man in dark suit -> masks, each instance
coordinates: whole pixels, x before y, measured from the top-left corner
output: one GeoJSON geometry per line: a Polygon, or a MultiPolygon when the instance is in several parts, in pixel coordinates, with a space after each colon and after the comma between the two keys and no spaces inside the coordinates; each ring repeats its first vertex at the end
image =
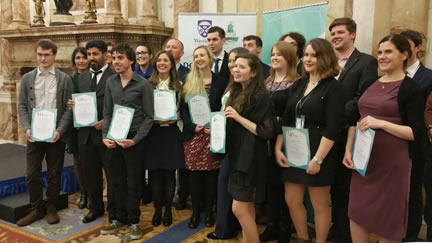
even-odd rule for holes
{"type": "Polygon", "coordinates": [[[230,72],[228,66],[228,54],[223,48],[226,40],[225,37],[225,31],[221,27],[217,26],[212,26],[214,27],[209,28],[207,38],[208,42],[208,46],[212,52],[214,56],[214,62],[212,68],[213,73],[217,74],[223,78],[228,81],[230,76],[230,72]]]}
{"type": "MultiPolygon", "coordinates": [[[[106,148],[102,142],[102,135],[103,111],[105,84],[107,79],[116,73],[106,62],[107,54],[107,46],[105,42],[100,40],[92,40],[86,44],[88,60],[90,67],[90,71],[82,74],[78,78],[77,84],[74,90],[78,93],[91,92],[96,92],[98,122],[91,127],[83,127],[79,129],[79,147],[80,157],[83,161],[86,184],[86,188],[90,201],[90,212],[82,219],[83,223],[88,223],[93,221],[104,214],[102,173],[102,169],[105,168],[105,156],[106,148]]],[[[110,192],[110,183],[107,176],[108,196],[108,210],[111,219],[115,211],[112,198],[112,192],[110,192]]]]}
{"type": "Polygon", "coordinates": [[[347,96],[347,101],[345,105],[345,117],[343,127],[337,140],[335,145],[338,156],[337,168],[335,182],[332,186],[331,190],[332,212],[333,225],[330,236],[334,236],[334,242],[351,242],[348,214],[348,208],[350,181],[352,171],[348,169],[341,163],[345,152],[345,146],[347,137],[348,117],[352,117],[353,114],[357,114],[357,103],[359,98],[367,87],[377,80],[377,62],[375,58],[359,51],[355,48],[354,43],[356,35],[356,24],[351,18],[337,18],[330,24],[329,29],[331,36],[331,43],[335,51],[339,64],[343,69],[336,78],[342,85],[345,89],[347,96]]]}
{"type": "Polygon", "coordinates": [[[171,38],[167,43],[165,49],[167,51],[171,52],[174,58],[176,65],[176,69],[178,73],[179,80],[183,82],[185,81],[187,75],[190,71],[191,70],[187,67],[181,64],[180,63],[181,58],[184,54],[184,47],[183,43],[179,40],[175,38],[171,38]]]}
{"type": "MultiPolygon", "coordinates": [[[[406,236],[403,240],[404,242],[413,241],[418,241],[418,235],[421,227],[423,210],[422,203],[422,190],[423,182],[424,180],[426,195],[426,203],[424,211],[425,216],[425,220],[427,224],[427,234],[428,240],[432,240],[432,207],[431,203],[432,197],[432,169],[430,163],[425,163],[429,160],[431,160],[428,156],[427,146],[420,144],[415,144],[416,153],[416,157],[413,158],[411,171],[410,184],[410,190],[408,216],[408,223],[406,236]],[[428,164],[428,165],[425,172],[425,165],[428,164]]],[[[422,48],[422,36],[419,32],[411,30],[401,31],[401,35],[407,38],[412,50],[412,56],[408,59],[407,66],[407,76],[411,77],[416,82],[423,92],[426,100],[432,89],[432,70],[427,68],[419,61],[418,56],[422,48]]]]}
{"type": "MultiPolygon", "coordinates": [[[[243,47],[247,49],[248,49],[249,52],[259,57],[260,57],[261,52],[263,43],[261,38],[255,35],[248,35],[243,38],[243,47]]],[[[262,61],[261,63],[263,70],[264,77],[266,80],[269,75],[270,71],[270,67],[264,63],[262,61]]]]}

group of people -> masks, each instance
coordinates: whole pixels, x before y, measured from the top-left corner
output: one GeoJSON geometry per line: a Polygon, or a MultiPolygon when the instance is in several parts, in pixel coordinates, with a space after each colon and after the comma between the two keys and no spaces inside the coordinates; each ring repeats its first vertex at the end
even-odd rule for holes
{"type": "Polygon", "coordinates": [[[330,25],[330,41],[318,38],[308,41],[298,32],[287,33],[271,47],[271,67],[259,61],[263,40],[254,34],[243,38],[243,47],[234,48],[228,53],[224,51],[225,31],[216,25],[208,29],[208,45],[195,47],[191,69],[180,64],[184,46],[180,40],[173,38],[168,41],[164,49],[154,53],[147,44],[139,44],[135,50],[127,43],[115,44],[110,51],[105,41],[93,40],[73,52],[72,59],[75,75],[71,77],[54,67],[57,46],[50,39],[39,40],[35,49],[39,66],[23,76],[18,103],[19,118],[27,139],[27,180],[32,208],[25,217],[17,221],[17,225],[25,226],[45,217],[49,224],[60,222],[54,205],[60,191],[60,176],[64,161],[65,143],[77,154],[75,164],[82,195],[89,195],[80,202],[80,208],[89,207],[89,213],[82,219],[85,224],[104,215],[103,190],[103,170],[106,176],[109,224],[101,229],[101,234],[111,234],[128,225],[131,239],[140,239],[143,233],[139,226],[141,201],[144,188],[148,186],[154,205],[153,226],[173,224],[172,205],[177,187],[177,210],[184,210],[189,193],[192,201],[192,215],[188,223],[189,229],[198,227],[203,211],[205,227],[217,226],[207,237],[214,240],[234,238],[241,228],[244,242],[288,242],[294,229],[300,242],[310,242],[304,198],[307,190],[313,208],[316,242],[324,242],[329,238],[336,242],[368,242],[368,233],[376,233],[380,242],[409,241],[417,239],[423,217],[422,192],[423,181],[426,189],[425,219],[428,226],[428,239],[432,239],[432,192],[428,145],[428,128],[432,127],[432,96],[426,101],[432,88],[432,71],[422,65],[418,58],[422,45],[422,34],[411,30],[386,36],[379,42],[377,59],[355,49],[356,24],[351,18],[337,18],[330,25]],[[194,122],[189,111],[188,96],[207,93],[211,112],[223,111],[226,118],[226,154],[214,153],[209,150],[211,128],[194,122]],[[289,166],[284,149],[283,127],[308,130],[310,160],[305,169],[289,166]],[[96,92],[98,122],[90,127],[71,128],[73,104],[71,93],[96,92]],[[54,139],[50,142],[33,142],[30,134],[33,108],[57,108],[57,123],[54,139]],[[352,157],[356,126],[362,131],[373,128],[376,132],[367,170],[364,176],[354,170],[352,157]],[[135,109],[129,131],[125,140],[115,141],[107,137],[113,118],[114,104],[135,109]],[[176,98],[177,120],[155,120],[154,90],[172,90],[176,98]],[[255,204],[267,204],[268,223],[263,233],[258,234],[255,204]],[[43,201],[42,188],[40,183],[41,165],[44,156],[47,162],[48,173],[47,202],[43,201]],[[74,139],[69,140],[69,133],[75,133],[74,139]],[[384,74],[379,78],[377,68],[384,74]]]}

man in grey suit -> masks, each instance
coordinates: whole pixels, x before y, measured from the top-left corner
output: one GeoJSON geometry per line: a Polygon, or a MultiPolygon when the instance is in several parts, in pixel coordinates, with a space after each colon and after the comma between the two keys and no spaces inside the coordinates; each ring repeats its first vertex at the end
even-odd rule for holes
{"type": "Polygon", "coordinates": [[[46,211],[46,219],[49,224],[55,224],[60,221],[56,208],[56,201],[59,195],[60,189],[61,173],[63,168],[64,162],[65,145],[68,140],[68,131],[72,122],[71,112],[67,108],[67,103],[71,96],[73,86],[71,78],[65,73],[54,67],[54,63],[56,58],[57,48],[56,44],[52,41],[48,39],[42,39],[37,42],[35,50],[39,66],[23,76],[21,83],[18,105],[18,115],[27,140],[27,170],[27,179],[26,180],[30,197],[31,209],[27,215],[17,221],[17,225],[21,226],[25,226],[45,217],[46,211]],[[31,131],[32,113],[34,108],[51,109],[57,109],[56,129],[52,142],[36,142],[32,141],[31,131]],[[47,166],[48,184],[46,190],[47,203],[43,199],[43,189],[41,179],[42,162],[45,156],[47,166]]]}
{"type": "MultiPolygon", "coordinates": [[[[96,92],[98,122],[90,127],[83,127],[79,129],[79,147],[80,157],[83,161],[86,184],[86,188],[90,201],[90,211],[82,220],[83,223],[88,223],[93,221],[104,214],[103,194],[102,173],[102,169],[105,168],[105,158],[106,148],[102,142],[103,105],[104,101],[105,84],[107,79],[116,73],[106,62],[107,56],[107,46],[105,42],[101,40],[92,40],[86,44],[87,55],[90,67],[90,71],[82,74],[78,77],[75,89],[75,93],[96,92]]],[[[111,220],[115,212],[113,203],[112,194],[109,187],[110,182],[107,176],[108,198],[108,207],[109,217],[111,220]]],[[[71,105],[74,102],[70,101],[71,105]]]]}

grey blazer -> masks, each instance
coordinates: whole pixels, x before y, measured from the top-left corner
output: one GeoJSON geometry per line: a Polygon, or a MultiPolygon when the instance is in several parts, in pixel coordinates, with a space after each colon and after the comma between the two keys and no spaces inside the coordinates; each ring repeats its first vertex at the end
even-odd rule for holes
{"type": "MultiPolygon", "coordinates": [[[[68,131],[72,124],[72,114],[67,107],[67,103],[71,96],[73,88],[73,84],[71,78],[65,73],[56,68],[55,69],[55,73],[57,84],[56,104],[57,112],[57,117],[56,130],[60,133],[61,137],[60,140],[64,142],[68,142],[68,131]]],[[[18,102],[18,113],[21,125],[24,131],[31,128],[32,111],[36,104],[34,86],[37,73],[37,67],[35,69],[25,74],[22,79],[21,84],[18,102]]]]}

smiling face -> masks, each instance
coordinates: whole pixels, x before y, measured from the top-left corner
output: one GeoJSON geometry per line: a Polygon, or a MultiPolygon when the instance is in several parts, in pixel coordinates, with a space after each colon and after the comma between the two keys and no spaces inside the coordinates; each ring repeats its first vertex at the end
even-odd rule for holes
{"type": "Polygon", "coordinates": [[[161,54],[160,54],[156,61],[156,66],[158,73],[164,76],[167,75],[169,75],[169,73],[173,65],[170,61],[170,60],[167,54],[163,53],[161,54]]]}
{"type": "Polygon", "coordinates": [[[151,56],[151,54],[149,54],[149,50],[144,46],[138,46],[136,49],[136,58],[138,65],[142,66],[146,66],[146,65],[150,64],[151,56]]]}
{"type": "Polygon", "coordinates": [[[249,65],[248,59],[240,57],[236,59],[234,68],[233,69],[233,76],[234,82],[242,84],[243,87],[247,85],[252,78],[256,76],[256,73],[251,71],[251,67],[249,65]]]}
{"type": "Polygon", "coordinates": [[[228,63],[228,67],[230,71],[231,75],[233,75],[233,69],[235,65],[235,63],[236,53],[232,52],[229,54],[228,63]]]}
{"type": "Polygon", "coordinates": [[[204,48],[198,48],[194,53],[194,62],[197,68],[200,70],[210,69],[211,67],[210,62],[210,58],[207,52],[204,48]]]}
{"type": "Polygon", "coordinates": [[[75,65],[78,72],[78,73],[82,73],[87,71],[89,67],[88,61],[86,56],[79,52],[78,51],[74,58],[75,65]]]}
{"type": "Polygon", "coordinates": [[[133,61],[129,60],[126,55],[125,53],[120,53],[116,51],[112,53],[112,61],[114,68],[117,73],[122,74],[126,73],[130,70],[132,69],[131,66],[133,63],[133,61]]]}
{"type": "Polygon", "coordinates": [[[330,32],[331,36],[331,43],[334,49],[338,51],[342,51],[347,50],[352,47],[353,47],[354,40],[356,36],[355,32],[351,33],[350,34],[345,25],[337,25],[332,28],[330,32]]]}
{"type": "Polygon", "coordinates": [[[182,48],[181,44],[178,40],[172,39],[168,41],[166,46],[165,51],[170,51],[173,56],[176,63],[179,63],[182,56],[183,56],[184,52],[182,48]]]}
{"type": "Polygon", "coordinates": [[[400,52],[393,43],[389,41],[385,41],[379,45],[378,52],[378,64],[379,68],[382,72],[389,73],[397,71],[402,70],[404,69],[403,65],[404,61],[408,58],[408,53],[406,52],[400,52]]]}
{"type": "Polygon", "coordinates": [[[43,48],[39,46],[36,50],[37,59],[39,66],[42,71],[46,71],[52,68],[54,64],[56,56],[53,52],[52,49],[43,49],[43,48]]]}
{"type": "Polygon", "coordinates": [[[276,71],[282,71],[286,70],[288,63],[287,65],[287,60],[284,58],[280,52],[277,47],[274,46],[272,49],[271,56],[271,64],[272,68],[276,71]]]}
{"type": "Polygon", "coordinates": [[[304,52],[303,61],[304,68],[306,72],[312,74],[316,72],[318,67],[318,61],[315,50],[314,50],[310,44],[308,45],[307,45],[304,52]]]}

